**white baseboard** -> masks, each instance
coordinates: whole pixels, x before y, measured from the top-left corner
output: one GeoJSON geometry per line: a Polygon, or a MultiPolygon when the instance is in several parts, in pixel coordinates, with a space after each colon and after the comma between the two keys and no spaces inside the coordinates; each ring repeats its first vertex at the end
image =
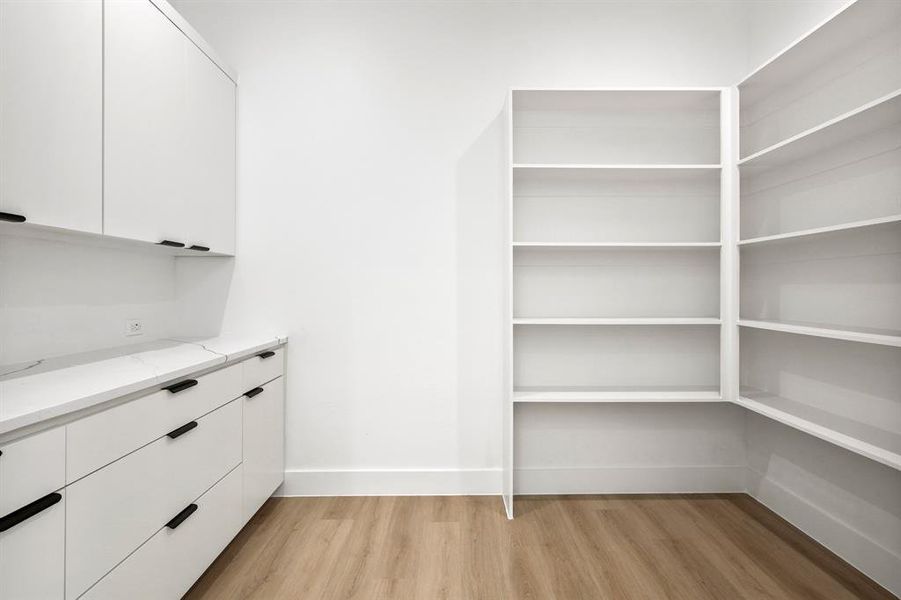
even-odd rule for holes
{"type": "Polygon", "coordinates": [[[395,496],[476,495],[500,495],[502,469],[481,469],[437,470],[290,470],[286,472],[284,484],[276,492],[276,496],[364,496],[387,495],[395,496]]]}
{"type": "MultiPolygon", "coordinates": [[[[621,467],[542,469],[524,469],[516,471],[516,494],[656,493],[745,492],[745,467],[696,466],[692,467],[621,467]]],[[[284,484],[276,492],[276,496],[456,495],[501,495],[502,471],[498,469],[447,470],[291,470],[286,472],[284,484]]]]}
{"type": "Polygon", "coordinates": [[[806,500],[781,484],[770,479],[754,469],[747,468],[747,487],[749,495],[865,574],[894,594],[901,597],[901,558],[851,526],[806,500]]]}
{"type": "Polygon", "coordinates": [[[665,467],[616,467],[584,468],[520,469],[515,472],[515,494],[622,494],[663,493],[721,493],[745,491],[745,466],[669,466],[665,467]]]}

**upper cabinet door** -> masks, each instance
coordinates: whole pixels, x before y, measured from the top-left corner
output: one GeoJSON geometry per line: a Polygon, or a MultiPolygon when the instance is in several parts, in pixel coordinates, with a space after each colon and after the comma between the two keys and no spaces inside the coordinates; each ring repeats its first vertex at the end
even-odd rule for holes
{"type": "Polygon", "coordinates": [[[102,0],[1,0],[0,5],[0,211],[23,216],[32,223],[100,234],[102,226],[102,0]]]}
{"type": "Polygon", "coordinates": [[[235,146],[236,87],[233,81],[197,47],[189,43],[186,56],[187,74],[187,113],[185,153],[182,164],[186,169],[184,176],[187,186],[188,197],[183,207],[187,210],[188,244],[207,247],[214,251],[229,254],[235,253],[235,146]]]}
{"type": "Polygon", "coordinates": [[[105,121],[104,178],[104,234],[158,243],[165,240],[186,243],[188,227],[183,216],[183,206],[189,199],[185,167],[182,163],[185,153],[187,116],[186,43],[184,36],[149,0],[107,0],[104,31],[105,45],[104,117],[105,121]]]}
{"type": "Polygon", "coordinates": [[[205,247],[215,252],[230,253],[234,251],[235,187],[235,84],[149,0],[107,0],[105,23],[105,176],[104,234],[159,243],[164,240],[205,247]]]}

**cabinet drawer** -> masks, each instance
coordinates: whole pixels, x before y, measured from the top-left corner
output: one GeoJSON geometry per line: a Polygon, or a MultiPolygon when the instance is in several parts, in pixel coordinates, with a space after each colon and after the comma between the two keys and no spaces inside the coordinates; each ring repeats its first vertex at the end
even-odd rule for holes
{"type": "Polygon", "coordinates": [[[238,397],[243,391],[241,365],[233,366],[196,378],[197,384],[178,392],[163,390],[84,418],[67,426],[67,453],[66,482],[70,483],[157,439],[183,424],[199,417],[238,397]]]}
{"type": "Polygon", "coordinates": [[[50,493],[62,488],[65,482],[65,428],[59,427],[0,446],[0,505],[0,516],[5,515],[50,493]]]}
{"type": "Polygon", "coordinates": [[[241,462],[242,401],[234,401],[195,421],[197,425],[174,439],[165,436],[67,487],[66,550],[66,595],[72,599],[77,597],[167,523],[175,515],[241,462]]]}
{"type": "Polygon", "coordinates": [[[47,502],[44,509],[0,533],[0,600],[51,600],[64,598],[64,579],[65,491],[61,491],[47,502]]]}
{"type": "Polygon", "coordinates": [[[149,540],[86,593],[82,598],[94,600],[104,599],[117,600],[125,598],[136,600],[147,599],[172,599],[182,597],[242,527],[241,510],[242,468],[238,466],[212,488],[195,501],[196,510],[174,529],[165,526],[149,540]]]}
{"type": "Polygon", "coordinates": [[[262,352],[257,355],[247,359],[242,363],[244,371],[244,381],[243,392],[259,386],[283,374],[284,370],[284,348],[279,348],[272,350],[262,352]]]}
{"type": "Polygon", "coordinates": [[[278,378],[262,386],[263,391],[252,397],[244,396],[244,433],[243,437],[244,449],[244,516],[246,521],[254,514],[284,480],[284,378],[278,378]]]}

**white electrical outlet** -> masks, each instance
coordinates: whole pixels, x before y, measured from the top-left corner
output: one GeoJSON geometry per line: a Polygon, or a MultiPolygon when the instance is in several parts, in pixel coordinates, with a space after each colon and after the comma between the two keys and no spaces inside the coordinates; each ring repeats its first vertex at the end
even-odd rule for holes
{"type": "Polygon", "coordinates": [[[134,336],[143,335],[144,331],[144,324],[142,320],[138,319],[130,319],[126,321],[125,332],[125,336],[134,336]]]}

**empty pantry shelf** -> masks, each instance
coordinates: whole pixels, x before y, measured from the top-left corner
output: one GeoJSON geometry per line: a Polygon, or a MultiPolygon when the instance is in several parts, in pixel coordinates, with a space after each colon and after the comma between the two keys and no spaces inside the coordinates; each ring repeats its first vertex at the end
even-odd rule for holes
{"type": "Polygon", "coordinates": [[[751,388],[743,388],[736,402],[747,409],[798,430],[893,468],[901,470],[901,434],[888,431],[811,406],[751,388]]]}
{"type": "Polygon", "coordinates": [[[513,242],[513,247],[524,248],[560,248],[565,249],[569,248],[573,249],[610,248],[633,248],[637,249],[646,248],[650,249],[681,248],[691,249],[692,248],[720,248],[721,242],[513,242]]]}
{"type": "Polygon", "coordinates": [[[767,168],[786,164],[816,155],[830,149],[840,147],[859,137],[883,131],[901,124],[901,90],[896,90],[891,93],[823,123],[788,138],[741,159],[738,164],[743,167],[762,167],[767,168]]]}
{"type": "Polygon", "coordinates": [[[775,321],[739,319],[738,326],[780,332],[824,338],[874,344],[890,346],[901,347],[901,331],[869,328],[840,328],[824,326],[820,324],[786,321],[775,321]]]}
{"type": "Polygon", "coordinates": [[[677,403],[722,402],[722,397],[718,389],[709,387],[689,388],[658,388],[640,389],[632,387],[628,388],[544,387],[523,387],[514,390],[513,401],[517,403],[677,403]]]}
{"type": "Polygon", "coordinates": [[[718,325],[722,322],[719,318],[707,317],[636,317],[614,318],[589,318],[576,317],[572,318],[513,318],[513,325],[609,325],[613,326],[630,325],[649,325],[653,326],[660,325],[718,325]]]}
{"type": "Polygon", "coordinates": [[[883,226],[888,226],[901,223],[901,215],[893,215],[884,217],[845,223],[824,227],[807,229],[784,233],[745,239],[738,242],[739,245],[750,245],[769,244],[815,236],[852,231],[883,226]]]}
{"type": "Polygon", "coordinates": [[[514,170],[560,169],[583,170],[678,170],[721,169],[721,164],[657,164],[653,163],[627,164],[563,163],[514,163],[512,166],[514,170]]]}

